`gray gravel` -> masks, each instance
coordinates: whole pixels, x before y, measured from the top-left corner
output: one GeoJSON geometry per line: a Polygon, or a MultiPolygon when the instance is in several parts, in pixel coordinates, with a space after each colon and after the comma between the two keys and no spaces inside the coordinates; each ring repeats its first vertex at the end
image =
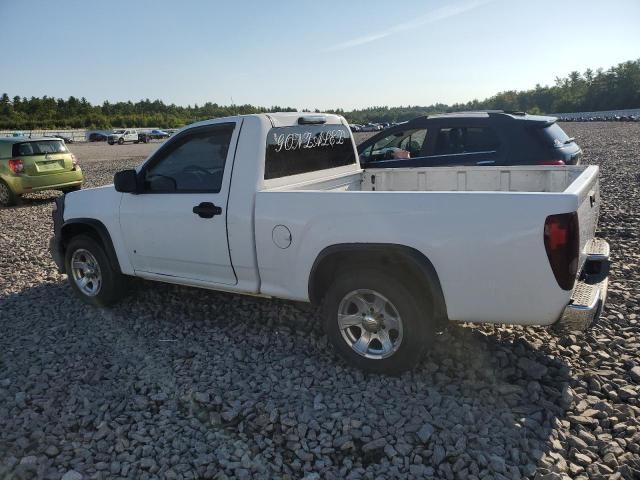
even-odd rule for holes
{"type": "MultiPolygon", "coordinates": [[[[504,478],[640,478],[640,337],[638,300],[640,176],[640,124],[565,124],[585,150],[585,161],[602,165],[603,209],[600,234],[610,241],[614,263],[609,303],[601,323],[585,335],[559,339],[540,328],[455,326],[442,335],[417,369],[396,378],[362,374],[334,358],[312,310],[305,306],[143,282],[127,300],[110,310],[88,307],[75,298],[45,250],[52,229],[50,211],[55,192],[30,195],[21,206],[0,212],[0,478],[46,478],[72,480],[87,478],[444,478],[449,479],[504,478]]],[[[114,171],[139,162],[139,158],[84,162],[89,186],[109,183],[114,171]]]]}

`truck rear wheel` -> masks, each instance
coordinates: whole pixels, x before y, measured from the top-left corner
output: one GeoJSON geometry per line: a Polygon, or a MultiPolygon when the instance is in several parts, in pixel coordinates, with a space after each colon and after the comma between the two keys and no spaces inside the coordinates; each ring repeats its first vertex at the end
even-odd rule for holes
{"type": "Polygon", "coordinates": [[[76,295],[86,303],[97,306],[108,306],[119,300],[124,294],[127,282],[119,272],[114,271],[101,244],[88,235],[78,235],[71,239],[65,253],[65,268],[69,282],[76,295]]]}
{"type": "Polygon", "coordinates": [[[391,274],[372,269],[351,269],[339,275],[330,287],[323,301],[323,314],[325,331],[338,354],[348,363],[369,372],[395,374],[413,368],[421,358],[429,340],[435,333],[432,305],[412,287],[391,274]]]}

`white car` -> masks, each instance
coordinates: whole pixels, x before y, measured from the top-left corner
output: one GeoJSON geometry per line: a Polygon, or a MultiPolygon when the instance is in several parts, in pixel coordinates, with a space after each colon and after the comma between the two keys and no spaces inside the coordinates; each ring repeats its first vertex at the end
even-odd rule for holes
{"type": "Polygon", "coordinates": [[[136,169],[118,172],[112,185],[78,191],[57,199],[50,250],[60,270],[67,273],[74,292],[91,305],[109,305],[125,294],[127,276],[223,291],[309,302],[322,307],[324,326],[337,351],[350,363],[374,372],[397,372],[414,366],[437,331],[451,322],[486,322],[526,325],[554,325],[573,330],[585,329],[599,314],[606,297],[609,244],[594,237],[600,202],[597,166],[463,167],[361,170],[349,126],[341,116],[280,113],[230,117],[192,124],[174,135],[136,169]]]}

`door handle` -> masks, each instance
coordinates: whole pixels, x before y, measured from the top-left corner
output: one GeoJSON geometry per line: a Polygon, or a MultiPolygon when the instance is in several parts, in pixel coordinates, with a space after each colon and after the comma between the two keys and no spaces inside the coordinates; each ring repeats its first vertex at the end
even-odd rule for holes
{"type": "Polygon", "coordinates": [[[484,161],[479,161],[475,164],[478,165],[486,165],[495,164],[495,160],[486,160],[484,161]]]}
{"type": "Polygon", "coordinates": [[[202,218],[212,218],[216,215],[222,214],[222,208],[217,206],[210,202],[203,202],[198,205],[193,207],[193,213],[196,214],[202,218]]]}

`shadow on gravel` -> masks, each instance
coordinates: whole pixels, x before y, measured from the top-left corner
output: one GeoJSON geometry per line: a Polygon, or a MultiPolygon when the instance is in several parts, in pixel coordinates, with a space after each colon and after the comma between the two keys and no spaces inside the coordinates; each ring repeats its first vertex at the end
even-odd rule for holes
{"type": "Polygon", "coordinates": [[[38,192],[38,196],[31,196],[34,194],[29,194],[19,197],[17,201],[15,206],[9,207],[4,207],[8,210],[15,209],[27,208],[49,204],[53,204],[53,203],[58,196],[63,194],[61,192],[48,191],[44,192],[38,192]]]}
{"type": "Polygon", "coordinates": [[[364,374],[341,363],[332,353],[313,310],[289,303],[141,282],[135,293],[113,309],[90,308],[75,298],[65,282],[43,284],[0,299],[0,322],[0,466],[0,474],[20,470],[44,476],[72,468],[89,476],[103,468],[112,468],[111,474],[132,478],[145,473],[161,476],[169,472],[205,476],[224,470],[228,475],[270,477],[288,474],[298,477],[310,470],[338,478],[367,470],[390,477],[405,475],[447,477],[470,475],[498,478],[532,477],[552,442],[551,432],[562,421],[568,399],[569,367],[541,353],[537,347],[519,338],[516,329],[496,328],[492,334],[483,329],[455,326],[438,337],[433,349],[415,370],[396,377],[364,374]]]}

